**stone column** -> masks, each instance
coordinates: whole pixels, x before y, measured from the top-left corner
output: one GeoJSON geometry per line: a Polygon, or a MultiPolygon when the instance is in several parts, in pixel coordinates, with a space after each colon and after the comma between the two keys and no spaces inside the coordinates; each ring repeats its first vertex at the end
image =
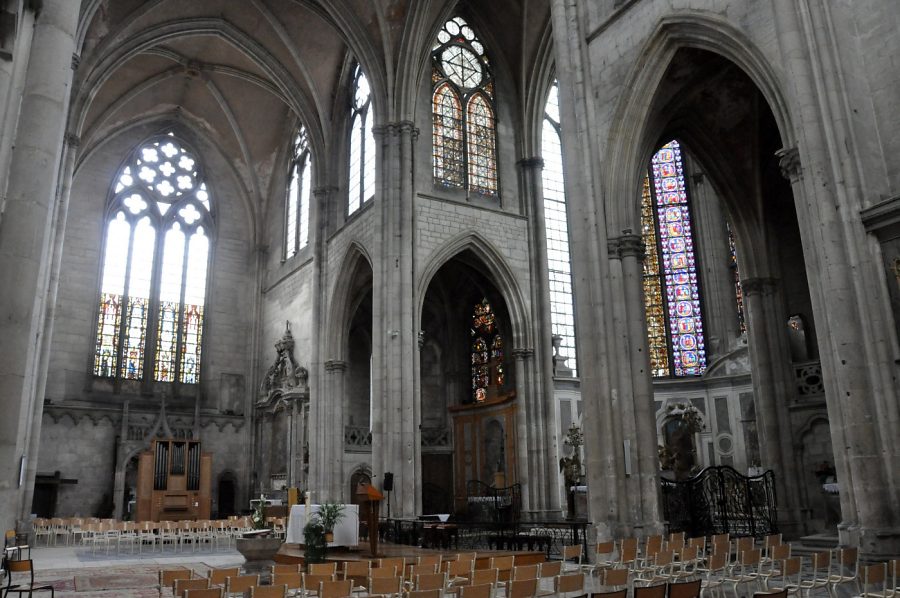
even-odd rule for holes
{"type": "Polygon", "coordinates": [[[345,376],[347,367],[346,362],[339,360],[329,360],[324,364],[326,375],[326,392],[323,398],[324,420],[324,429],[318,432],[324,437],[322,458],[318,460],[322,469],[319,476],[320,484],[318,488],[320,495],[315,497],[315,501],[320,503],[325,500],[342,501],[343,478],[344,430],[345,376]]]}
{"type": "Polygon", "coordinates": [[[519,441],[527,441],[540,458],[534,464],[535,468],[528,471],[530,490],[523,495],[529,495],[527,508],[523,500],[523,509],[533,511],[538,518],[545,518],[557,515],[560,509],[558,486],[558,466],[554,458],[556,442],[555,415],[555,400],[553,380],[553,360],[551,334],[552,328],[546,229],[543,200],[543,159],[538,156],[519,160],[523,182],[523,190],[532,248],[531,267],[531,300],[534,316],[533,334],[535,349],[528,372],[530,381],[526,388],[530,395],[530,436],[519,441]]]}
{"type": "Polygon", "coordinates": [[[800,497],[792,441],[788,405],[797,398],[787,343],[780,282],[772,278],[749,278],[742,281],[754,396],[762,467],[774,469],[775,474],[780,526],[785,533],[801,533],[800,497]]]}
{"type": "Polygon", "coordinates": [[[26,467],[33,473],[37,463],[37,453],[29,453],[33,437],[39,434],[41,417],[34,417],[42,398],[36,396],[39,373],[39,350],[43,329],[50,270],[50,228],[55,204],[61,152],[72,78],[72,67],[79,3],[68,0],[46,0],[36,26],[19,118],[16,146],[10,164],[7,196],[0,234],[0,302],[3,312],[0,322],[0,336],[3,340],[0,374],[0,410],[5,414],[0,420],[0,524],[5,529],[13,529],[15,519],[30,513],[31,505],[25,503],[26,489],[21,468],[26,467]]]}

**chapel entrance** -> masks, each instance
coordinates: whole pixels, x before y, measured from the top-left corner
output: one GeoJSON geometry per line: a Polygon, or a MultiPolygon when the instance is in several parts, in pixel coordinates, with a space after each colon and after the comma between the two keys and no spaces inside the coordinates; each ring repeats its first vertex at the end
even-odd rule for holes
{"type": "Polygon", "coordinates": [[[466,250],[445,263],[432,279],[425,296],[422,313],[421,364],[422,496],[423,514],[446,513],[466,514],[469,507],[471,488],[511,486],[517,482],[515,421],[517,406],[512,360],[508,343],[512,333],[508,308],[502,295],[485,273],[487,269],[481,259],[470,250],[466,250]]]}

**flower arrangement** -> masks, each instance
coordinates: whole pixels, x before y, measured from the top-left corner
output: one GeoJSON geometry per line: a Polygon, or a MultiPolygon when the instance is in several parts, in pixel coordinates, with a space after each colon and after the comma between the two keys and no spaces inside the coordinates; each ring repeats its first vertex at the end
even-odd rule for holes
{"type": "Polygon", "coordinates": [[[572,456],[560,458],[559,463],[560,472],[563,473],[567,487],[577,484],[582,475],[581,452],[580,450],[584,443],[584,435],[580,428],[576,425],[572,424],[568,431],[564,440],[564,444],[572,448],[573,452],[572,456]]]}
{"type": "Polygon", "coordinates": [[[266,528],[266,519],[265,515],[266,507],[266,499],[264,494],[260,494],[259,500],[253,510],[251,517],[254,529],[259,530],[266,528]]]}
{"type": "Polygon", "coordinates": [[[668,405],[666,409],[669,418],[677,418],[684,422],[689,433],[694,434],[701,432],[705,427],[701,413],[694,404],[676,403],[668,405]]]}

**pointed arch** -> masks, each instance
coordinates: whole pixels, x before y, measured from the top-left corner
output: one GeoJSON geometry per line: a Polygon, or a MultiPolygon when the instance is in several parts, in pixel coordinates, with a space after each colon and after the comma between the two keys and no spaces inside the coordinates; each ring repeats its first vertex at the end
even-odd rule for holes
{"type": "Polygon", "coordinates": [[[347,360],[347,341],[355,304],[353,294],[356,286],[359,282],[359,276],[361,269],[366,268],[370,273],[374,273],[370,254],[360,242],[354,240],[350,242],[346,250],[339,269],[340,273],[331,291],[327,319],[325,346],[326,359],[347,360]]]}
{"type": "Polygon", "coordinates": [[[416,289],[417,304],[415,313],[417,320],[421,318],[426,293],[434,277],[441,267],[453,258],[467,250],[471,252],[482,261],[495,285],[505,301],[510,317],[511,328],[513,332],[511,348],[528,348],[533,346],[533,332],[530,326],[529,310],[514,273],[496,247],[477,232],[472,231],[459,234],[450,240],[431,256],[418,278],[416,289]]]}

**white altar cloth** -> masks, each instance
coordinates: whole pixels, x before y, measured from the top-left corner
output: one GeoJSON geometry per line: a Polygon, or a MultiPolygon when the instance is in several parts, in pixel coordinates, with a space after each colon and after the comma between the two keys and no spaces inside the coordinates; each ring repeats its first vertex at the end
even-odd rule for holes
{"type": "MultiPolygon", "coordinates": [[[[334,530],[334,540],[328,546],[337,546],[356,547],[359,543],[359,506],[352,504],[344,504],[343,516],[337,524],[334,530]]],[[[306,524],[306,505],[301,504],[292,506],[286,533],[285,543],[304,544],[303,528],[306,524]]],[[[310,510],[311,514],[319,511],[319,505],[311,505],[310,510]]]]}

